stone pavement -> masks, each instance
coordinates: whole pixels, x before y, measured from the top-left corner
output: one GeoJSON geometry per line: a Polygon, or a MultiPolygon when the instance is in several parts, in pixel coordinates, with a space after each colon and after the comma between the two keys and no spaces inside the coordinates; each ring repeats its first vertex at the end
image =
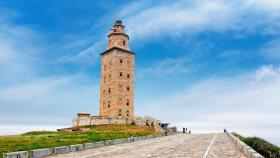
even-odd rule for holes
{"type": "MultiPolygon", "coordinates": [[[[174,135],[139,141],[115,145],[101,147],[99,148],[91,149],[78,152],[74,152],[67,154],[57,155],[47,157],[49,158],[142,158],[147,158],[145,157],[154,158],[158,157],[163,158],[177,158],[181,157],[190,158],[202,158],[204,154],[209,146],[215,134],[178,134],[174,135]]],[[[229,137],[229,136],[223,133],[221,133],[216,135],[215,139],[212,146],[209,151],[207,158],[246,158],[241,151],[238,150],[229,137]]]]}

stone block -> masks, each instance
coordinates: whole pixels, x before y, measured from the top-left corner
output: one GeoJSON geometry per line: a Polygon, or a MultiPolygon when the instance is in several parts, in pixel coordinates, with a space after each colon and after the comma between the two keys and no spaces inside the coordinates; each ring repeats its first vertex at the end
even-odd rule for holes
{"type": "Polygon", "coordinates": [[[128,138],[124,138],[122,139],[123,143],[124,143],[128,142],[128,138]]]}
{"type": "Polygon", "coordinates": [[[50,148],[47,148],[43,149],[31,150],[30,155],[31,153],[31,158],[39,158],[50,155],[52,154],[52,150],[50,148]]]}
{"type": "Polygon", "coordinates": [[[119,144],[123,143],[123,139],[115,139],[114,141],[113,139],[113,144],[119,144]]]}
{"type": "Polygon", "coordinates": [[[113,145],[113,140],[106,140],[105,143],[105,145],[113,145]]]}
{"type": "Polygon", "coordinates": [[[21,151],[17,152],[7,153],[3,154],[3,158],[28,158],[28,151],[21,151]]]}
{"type": "Polygon", "coordinates": [[[100,142],[96,142],[97,147],[101,147],[105,145],[105,141],[98,141],[100,142]]]}
{"type": "Polygon", "coordinates": [[[61,154],[70,152],[70,146],[63,146],[59,147],[55,147],[53,150],[53,153],[56,154],[61,154]]]}
{"type": "Polygon", "coordinates": [[[84,146],[85,149],[90,149],[98,147],[98,145],[95,141],[94,143],[85,143],[84,146]]]}
{"type": "Polygon", "coordinates": [[[80,151],[84,149],[84,145],[82,144],[78,144],[74,145],[70,145],[70,150],[71,152],[80,151]]]}

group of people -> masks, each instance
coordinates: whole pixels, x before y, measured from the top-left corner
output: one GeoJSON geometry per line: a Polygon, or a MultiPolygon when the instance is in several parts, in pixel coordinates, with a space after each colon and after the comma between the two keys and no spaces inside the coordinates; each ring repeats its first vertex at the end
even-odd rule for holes
{"type": "Polygon", "coordinates": [[[187,128],[183,128],[183,133],[187,133],[191,134],[191,130],[188,131],[187,128]]]}

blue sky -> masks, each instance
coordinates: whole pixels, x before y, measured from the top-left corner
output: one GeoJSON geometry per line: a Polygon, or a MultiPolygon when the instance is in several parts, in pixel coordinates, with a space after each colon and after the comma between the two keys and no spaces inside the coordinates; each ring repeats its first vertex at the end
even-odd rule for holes
{"type": "Polygon", "coordinates": [[[0,116],[0,134],[12,134],[28,130],[51,129],[69,126],[76,113],[83,111],[98,115],[100,66],[100,53],[106,49],[107,43],[107,35],[115,17],[121,18],[126,26],[126,31],[130,36],[130,48],[136,53],[135,78],[135,102],[136,114],[142,116],[148,115],[169,122],[179,127],[186,126],[198,132],[222,131],[224,126],[233,131],[237,131],[246,135],[260,135],[276,144],[280,144],[280,92],[280,2],[276,0],[217,0],[209,1],[205,0],[155,1],[150,0],[132,1],[92,1],[88,0],[76,1],[53,1],[41,2],[33,0],[26,2],[18,0],[11,1],[1,0],[0,5],[0,116]]]}

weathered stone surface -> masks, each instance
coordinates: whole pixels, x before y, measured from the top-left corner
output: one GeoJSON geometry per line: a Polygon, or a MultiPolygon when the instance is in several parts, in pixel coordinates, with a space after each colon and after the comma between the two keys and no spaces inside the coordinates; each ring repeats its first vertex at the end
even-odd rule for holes
{"type": "Polygon", "coordinates": [[[31,153],[31,158],[39,158],[53,154],[52,153],[52,149],[48,148],[44,149],[31,150],[30,155],[31,153]]]}
{"type": "Polygon", "coordinates": [[[211,148],[207,158],[217,158],[221,157],[232,158],[246,158],[245,156],[239,148],[233,143],[231,139],[227,134],[222,133],[217,135],[215,140],[211,148]]]}
{"type": "Polygon", "coordinates": [[[19,151],[21,152],[17,152],[7,153],[3,154],[3,158],[28,158],[28,151],[19,151]]]}
{"type": "MultiPolygon", "coordinates": [[[[176,158],[180,157],[189,158],[202,158],[211,141],[213,138],[214,134],[177,134],[164,137],[159,137],[152,139],[148,139],[141,141],[136,141],[128,143],[106,146],[101,147],[82,151],[59,155],[51,156],[54,158],[75,158],[79,157],[94,158],[105,158],[103,157],[118,158],[122,157],[131,158],[144,158],[149,157],[172,158],[176,158]]],[[[245,156],[242,153],[232,141],[224,134],[219,134],[216,139],[209,153],[212,157],[210,158],[229,158],[233,157],[235,158],[239,157],[240,158],[245,156]],[[220,149],[222,153],[217,153],[220,149]]]]}
{"type": "Polygon", "coordinates": [[[80,151],[84,149],[84,145],[82,144],[78,144],[74,145],[70,145],[70,150],[71,152],[80,151]]]}
{"type": "Polygon", "coordinates": [[[98,147],[98,146],[96,142],[94,143],[85,143],[84,146],[85,149],[90,149],[98,147]]]}
{"type": "Polygon", "coordinates": [[[70,146],[64,146],[60,147],[55,147],[53,151],[55,155],[56,154],[62,154],[70,152],[70,146]]]}

